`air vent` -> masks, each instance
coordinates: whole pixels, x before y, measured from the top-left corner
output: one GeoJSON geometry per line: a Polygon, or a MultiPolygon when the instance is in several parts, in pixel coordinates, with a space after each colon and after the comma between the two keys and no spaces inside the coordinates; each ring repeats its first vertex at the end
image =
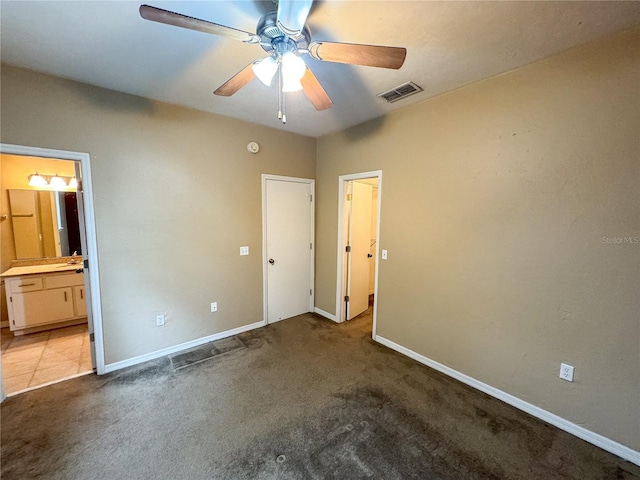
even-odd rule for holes
{"type": "Polygon", "coordinates": [[[423,90],[420,86],[412,82],[407,82],[395,88],[385,92],[376,95],[386,100],[387,102],[392,103],[411,95],[419,92],[423,90]]]}

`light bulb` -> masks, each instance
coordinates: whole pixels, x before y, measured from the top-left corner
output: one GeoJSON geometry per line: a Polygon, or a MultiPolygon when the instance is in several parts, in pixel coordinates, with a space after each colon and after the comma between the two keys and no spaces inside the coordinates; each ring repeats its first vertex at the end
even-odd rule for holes
{"type": "Polygon", "coordinates": [[[29,182],[29,186],[36,187],[43,187],[47,186],[47,182],[45,178],[40,175],[36,172],[37,173],[28,176],[29,182]]]}
{"type": "Polygon", "coordinates": [[[302,89],[300,81],[304,75],[306,70],[306,66],[303,60],[293,52],[286,52],[282,57],[282,69],[283,85],[282,92],[289,92],[298,91],[302,89]]]}
{"type": "Polygon", "coordinates": [[[267,86],[270,86],[273,78],[277,70],[278,66],[276,61],[273,56],[269,56],[253,63],[252,68],[253,71],[260,81],[267,86]]]}
{"type": "Polygon", "coordinates": [[[286,93],[299,91],[303,88],[299,80],[291,79],[290,79],[285,78],[287,77],[283,78],[282,92],[286,92],[286,93]]]}
{"type": "Polygon", "coordinates": [[[67,184],[64,179],[57,174],[51,178],[49,182],[49,186],[56,189],[65,188],[67,187],[67,184]]]}
{"type": "Polygon", "coordinates": [[[76,177],[72,177],[69,181],[68,186],[69,188],[73,188],[76,189],[77,187],[78,186],[76,177]]]}

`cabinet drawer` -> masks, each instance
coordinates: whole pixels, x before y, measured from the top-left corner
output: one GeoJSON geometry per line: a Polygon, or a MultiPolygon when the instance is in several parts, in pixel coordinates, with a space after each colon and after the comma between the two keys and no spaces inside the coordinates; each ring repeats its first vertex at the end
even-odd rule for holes
{"type": "Polygon", "coordinates": [[[80,285],[84,285],[84,276],[85,275],[81,274],[75,273],[60,274],[54,275],[48,275],[44,277],[44,288],[49,289],[66,287],[80,285]]]}
{"type": "Polygon", "coordinates": [[[26,276],[27,277],[12,278],[5,280],[5,282],[9,288],[11,293],[20,293],[34,291],[43,289],[43,281],[42,277],[36,276],[32,277],[26,276]]]}

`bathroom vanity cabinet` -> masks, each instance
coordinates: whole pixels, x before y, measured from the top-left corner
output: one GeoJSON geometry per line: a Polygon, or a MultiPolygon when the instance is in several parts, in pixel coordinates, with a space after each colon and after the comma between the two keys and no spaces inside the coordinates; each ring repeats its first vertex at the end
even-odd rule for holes
{"type": "Polygon", "coordinates": [[[81,265],[68,265],[57,266],[55,264],[30,267],[15,267],[2,274],[4,278],[10,329],[16,335],[62,326],[85,322],[87,314],[85,296],[84,276],[81,265]]]}

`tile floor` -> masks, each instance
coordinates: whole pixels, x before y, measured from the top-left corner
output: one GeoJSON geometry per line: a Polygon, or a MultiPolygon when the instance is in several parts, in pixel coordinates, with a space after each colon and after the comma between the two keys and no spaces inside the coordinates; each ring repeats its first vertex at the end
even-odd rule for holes
{"type": "Polygon", "coordinates": [[[92,371],[88,327],[84,324],[20,336],[14,336],[7,327],[1,329],[2,370],[5,389],[5,394],[10,394],[32,387],[58,380],[78,374],[92,371]]]}

